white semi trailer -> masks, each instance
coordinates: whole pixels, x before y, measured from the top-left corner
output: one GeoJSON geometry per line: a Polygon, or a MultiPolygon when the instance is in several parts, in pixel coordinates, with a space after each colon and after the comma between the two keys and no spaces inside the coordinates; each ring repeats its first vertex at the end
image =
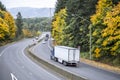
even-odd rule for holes
{"type": "Polygon", "coordinates": [[[64,46],[55,46],[52,52],[50,57],[51,59],[57,61],[55,62],[59,62],[66,66],[69,65],[73,65],[77,66],[80,60],[80,50],[77,48],[68,47],[64,46]]]}

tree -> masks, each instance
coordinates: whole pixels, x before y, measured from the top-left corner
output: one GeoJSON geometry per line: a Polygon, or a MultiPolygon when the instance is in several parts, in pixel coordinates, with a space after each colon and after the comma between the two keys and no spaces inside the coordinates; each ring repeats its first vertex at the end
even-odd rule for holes
{"type": "Polygon", "coordinates": [[[1,1],[0,2],[0,10],[5,11],[6,11],[6,9],[4,5],[3,5],[1,1]]]}
{"type": "Polygon", "coordinates": [[[8,39],[14,39],[16,34],[16,27],[15,22],[13,18],[9,12],[5,12],[4,15],[4,20],[9,27],[9,34],[10,32],[8,39]]]}
{"type": "Polygon", "coordinates": [[[68,0],[57,0],[57,1],[55,9],[55,13],[58,13],[60,10],[65,8],[66,6],[66,4],[68,0]]]}
{"type": "Polygon", "coordinates": [[[67,28],[66,31],[70,38],[69,39],[70,43],[69,41],[68,45],[71,46],[77,47],[78,45],[81,46],[81,50],[84,51],[89,51],[89,35],[88,37],[89,31],[88,27],[90,24],[90,20],[89,20],[91,15],[95,12],[95,5],[97,1],[98,0],[68,0],[66,5],[67,7],[67,13],[68,15],[66,19],[67,24],[67,28]]]}
{"type": "Polygon", "coordinates": [[[64,30],[66,26],[66,24],[65,20],[67,15],[66,12],[66,8],[63,9],[62,9],[57,13],[56,13],[54,17],[54,21],[52,23],[52,35],[56,41],[58,45],[63,44],[64,41],[63,41],[65,37],[64,38],[65,34],[64,36],[64,30]]]}
{"type": "Polygon", "coordinates": [[[104,18],[105,17],[107,12],[109,12],[112,8],[113,5],[112,0],[99,0],[97,5],[96,8],[96,13],[92,16],[91,17],[91,21],[93,26],[92,27],[92,52],[94,56],[94,57],[98,58],[105,54],[106,53],[108,52],[106,50],[105,52],[102,48],[102,42],[104,39],[102,37],[102,30],[107,27],[105,26],[107,25],[103,24],[104,18]]]}
{"type": "Polygon", "coordinates": [[[0,1],[0,45],[2,45],[7,42],[13,40],[15,37],[16,28],[14,20],[10,13],[8,11],[7,12],[5,7],[0,1]]]}
{"type": "Polygon", "coordinates": [[[0,22],[0,26],[1,24],[0,29],[1,27],[0,32],[1,37],[0,40],[2,41],[6,41],[14,39],[15,37],[16,28],[14,20],[10,13],[6,11],[1,11],[0,9],[0,15],[1,13],[0,20],[1,18],[0,22]]]}
{"type": "Polygon", "coordinates": [[[1,17],[0,20],[0,42],[5,40],[7,36],[8,38],[9,35],[9,27],[4,21],[1,17]]]}
{"type": "MultiPolygon", "coordinates": [[[[65,21],[66,26],[64,26],[64,28],[62,32],[63,33],[65,34],[62,34],[64,38],[63,38],[62,42],[59,42],[63,45],[71,46],[74,47],[78,47],[76,46],[80,45],[82,49],[82,51],[88,51],[89,49],[89,35],[88,37],[89,31],[88,27],[90,23],[90,19],[89,21],[91,15],[95,12],[95,5],[97,2],[97,0],[58,0],[56,5],[55,16],[63,9],[66,8],[66,13],[67,15],[64,21],[65,21]]],[[[54,17],[53,22],[59,23],[61,19],[60,17],[59,19],[60,15],[57,15],[57,18],[60,20],[56,20],[56,17],[54,17]]],[[[59,31],[61,27],[59,27],[59,30],[58,31],[56,30],[57,32],[54,33],[57,33],[59,31]]],[[[60,33],[58,34],[56,34],[56,36],[59,35],[57,36],[61,35],[60,33]]],[[[62,39],[56,39],[59,41],[62,39]]],[[[61,24],[58,25],[61,26],[63,25],[61,24]]],[[[57,24],[56,26],[58,26],[57,24]]]]}
{"type": "Polygon", "coordinates": [[[119,3],[120,1],[120,0],[112,0],[113,4],[115,4],[115,5],[119,3]]]}
{"type": "Polygon", "coordinates": [[[32,37],[33,37],[33,36],[32,32],[28,29],[23,29],[23,33],[24,37],[29,37],[27,38],[32,37]]]}
{"type": "Polygon", "coordinates": [[[20,12],[18,12],[16,21],[17,31],[17,37],[21,35],[22,35],[23,22],[22,16],[20,12]]]}
{"type": "Polygon", "coordinates": [[[40,31],[49,31],[50,29],[50,23],[49,25],[50,18],[44,17],[42,18],[24,18],[23,21],[23,28],[29,28],[30,31],[35,30],[35,32],[40,31]]]}
{"type": "Polygon", "coordinates": [[[104,19],[104,23],[107,27],[106,28],[102,30],[102,38],[104,38],[103,43],[102,41],[103,49],[104,51],[108,51],[106,52],[110,54],[108,55],[112,55],[118,57],[119,57],[120,60],[120,14],[119,16],[120,12],[120,3],[112,9],[112,11],[107,12],[107,13],[104,19]]]}

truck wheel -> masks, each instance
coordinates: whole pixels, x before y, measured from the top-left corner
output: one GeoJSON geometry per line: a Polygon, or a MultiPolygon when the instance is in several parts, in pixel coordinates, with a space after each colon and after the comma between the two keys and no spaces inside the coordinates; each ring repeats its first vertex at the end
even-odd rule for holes
{"type": "Polygon", "coordinates": [[[78,66],[77,62],[74,66],[77,67],[78,67],[78,66]]]}
{"type": "Polygon", "coordinates": [[[66,66],[67,66],[67,62],[63,61],[63,65],[66,66]]]}
{"type": "Polygon", "coordinates": [[[57,62],[58,62],[58,60],[55,56],[54,60],[57,62]]]}

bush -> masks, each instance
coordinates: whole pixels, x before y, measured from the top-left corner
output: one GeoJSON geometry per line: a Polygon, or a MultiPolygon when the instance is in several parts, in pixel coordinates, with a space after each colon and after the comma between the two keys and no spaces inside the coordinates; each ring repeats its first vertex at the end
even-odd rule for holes
{"type": "Polygon", "coordinates": [[[81,52],[80,55],[81,57],[86,59],[90,59],[90,55],[89,52],[81,52]]]}
{"type": "Polygon", "coordinates": [[[120,66],[120,58],[115,58],[113,61],[113,65],[116,66],[120,66]]]}

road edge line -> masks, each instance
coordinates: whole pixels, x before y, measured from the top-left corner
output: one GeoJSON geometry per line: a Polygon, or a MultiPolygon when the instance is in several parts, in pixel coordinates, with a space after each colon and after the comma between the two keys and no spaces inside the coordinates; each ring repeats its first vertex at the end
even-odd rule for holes
{"type": "Polygon", "coordinates": [[[60,68],[59,68],[56,66],[40,58],[33,53],[28,49],[27,50],[28,52],[30,56],[31,56],[39,62],[46,66],[47,67],[48,67],[58,73],[66,77],[71,80],[88,80],[86,77],[80,76],[76,74],[71,73],[60,68]]]}

